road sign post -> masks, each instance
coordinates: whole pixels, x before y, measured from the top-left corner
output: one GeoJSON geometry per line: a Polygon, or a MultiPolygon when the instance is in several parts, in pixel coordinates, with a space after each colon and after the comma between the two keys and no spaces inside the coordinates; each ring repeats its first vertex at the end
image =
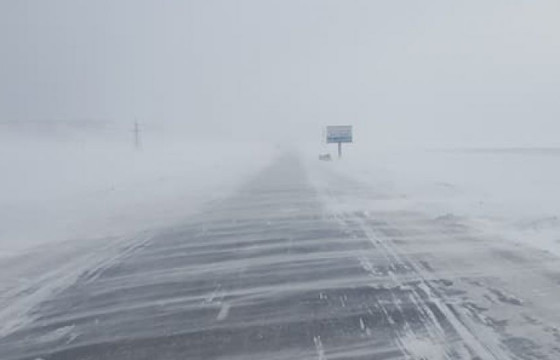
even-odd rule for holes
{"type": "Polygon", "coordinates": [[[339,159],[342,158],[342,144],[340,141],[338,144],[338,157],[339,159]]]}
{"type": "Polygon", "coordinates": [[[342,156],[342,143],[353,143],[353,137],[352,126],[327,126],[327,132],[326,136],[327,143],[338,143],[338,157],[341,158],[342,156]]]}

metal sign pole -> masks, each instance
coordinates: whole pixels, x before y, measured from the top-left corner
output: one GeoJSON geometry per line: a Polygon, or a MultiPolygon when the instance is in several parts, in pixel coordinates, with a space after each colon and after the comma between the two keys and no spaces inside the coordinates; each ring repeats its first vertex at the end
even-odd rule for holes
{"type": "Polygon", "coordinates": [[[342,158],[342,143],[340,142],[338,142],[338,157],[339,159],[342,158]]]}

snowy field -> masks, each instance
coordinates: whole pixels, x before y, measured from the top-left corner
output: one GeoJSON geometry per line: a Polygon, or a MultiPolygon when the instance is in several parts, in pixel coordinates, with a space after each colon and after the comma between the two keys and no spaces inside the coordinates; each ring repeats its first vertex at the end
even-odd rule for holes
{"type": "Polygon", "coordinates": [[[560,158],[560,149],[549,148],[493,149],[413,150],[409,149],[389,150],[366,148],[358,144],[345,147],[345,156],[343,160],[325,164],[326,168],[331,168],[370,186],[383,196],[383,200],[369,201],[362,205],[372,209],[418,211],[434,217],[450,217],[488,235],[495,236],[550,252],[560,256],[560,203],[557,196],[560,173],[558,162],[560,158]]]}
{"type": "MultiPolygon", "coordinates": [[[[204,205],[223,198],[271,161],[279,151],[272,146],[258,143],[212,143],[160,142],[154,140],[144,145],[142,150],[136,152],[130,144],[107,140],[67,140],[10,136],[0,141],[0,163],[2,167],[0,194],[0,256],[10,256],[41,245],[62,241],[125,236],[178,222],[204,205]]],[[[452,216],[481,231],[540,248],[560,255],[560,205],[555,196],[560,179],[557,163],[560,158],[560,150],[550,149],[409,150],[401,149],[384,150],[357,145],[346,146],[344,160],[325,164],[329,168],[365,183],[386,196],[384,201],[368,202],[367,207],[392,208],[427,213],[434,217],[452,216]]]]}
{"type": "Polygon", "coordinates": [[[31,248],[60,241],[127,236],[152,228],[170,225],[183,219],[206,203],[218,200],[234,189],[251,174],[255,173],[272,159],[275,153],[272,147],[256,143],[237,143],[170,141],[165,142],[155,139],[143,144],[142,150],[136,151],[130,143],[113,139],[67,139],[23,136],[3,137],[0,143],[0,162],[2,170],[0,187],[0,256],[10,256],[31,248]]]}

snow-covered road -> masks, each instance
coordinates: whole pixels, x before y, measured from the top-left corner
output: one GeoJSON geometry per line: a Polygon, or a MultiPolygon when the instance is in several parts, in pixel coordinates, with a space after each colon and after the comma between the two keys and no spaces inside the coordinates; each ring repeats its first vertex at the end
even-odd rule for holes
{"type": "Polygon", "coordinates": [[[560,359],[560,285],[560,261],[550,254],[479,234],[450,216],[434,218],[417,211],[371,209],[365,204],[385,201],[387,195],[330,170],[328,166],[302,161],[295,156],[285,156],[264,170],[233,195],[181,224],[110,249],[110,257],[76,277],[68,287],[51,292],[56,294],[26,310],[29,321],[5,330],[0,346],[1,360],[157,359],[443,359],[560,359]]]}

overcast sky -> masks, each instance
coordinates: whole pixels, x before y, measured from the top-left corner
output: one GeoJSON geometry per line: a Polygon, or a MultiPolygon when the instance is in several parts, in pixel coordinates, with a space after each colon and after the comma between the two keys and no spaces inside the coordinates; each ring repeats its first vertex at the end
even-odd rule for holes
{"type": "Polygon", "coordinates": [[[99,119],[128,123],[137,116],[142,122],[157,124],[200,136],[232,134],[234,138],[296,139],[318,138],[322,124],[354,124],[358,141],[393,144],[410,143],[430,146],[509,145],[560,145],[560,0],[481,0],[457,1],[441,0],[373,0],[359,1],[251,0],[147,1],[135,0],[1,0],[0,11],[0,121],[99,119]]]}

